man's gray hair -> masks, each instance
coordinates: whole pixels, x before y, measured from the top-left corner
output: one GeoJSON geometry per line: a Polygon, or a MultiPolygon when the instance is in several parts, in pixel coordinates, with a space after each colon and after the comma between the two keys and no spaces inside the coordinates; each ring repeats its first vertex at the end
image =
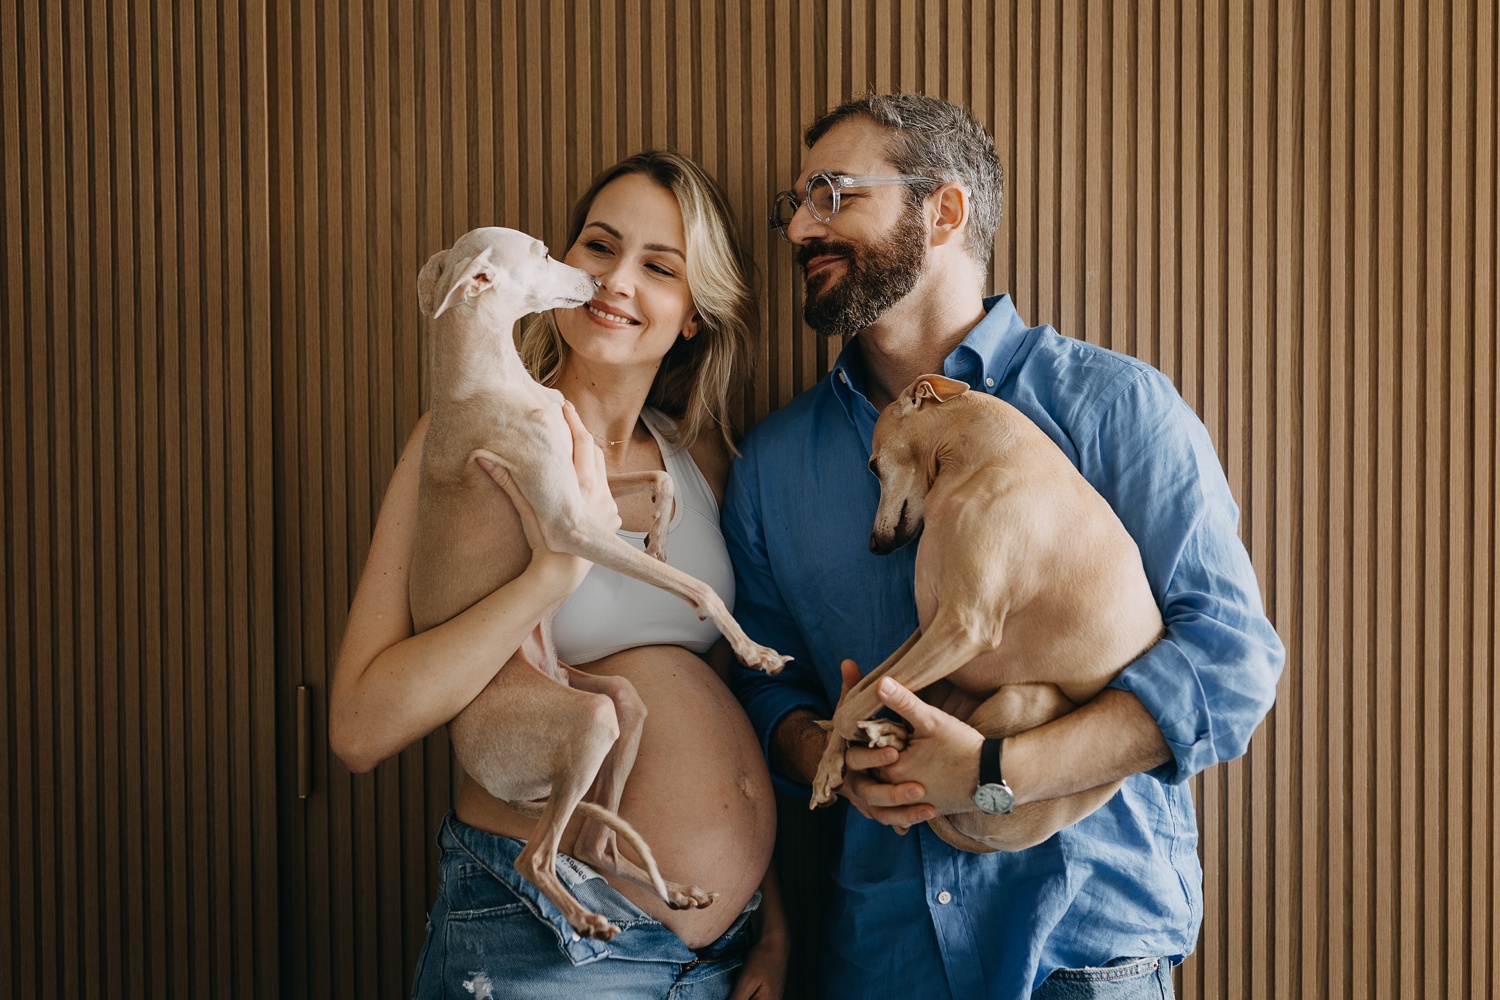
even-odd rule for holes
{"type": "MultiPolygon", "coordinates": [[[[853,98],[823,114],[807,128],[803,139],[809,148],[837,124],[856,115],[866,115],[892,132],[886,158],[898,172],[933,177],[945,181],[957,181],[966,189],[969,201],[968,249],[986,275],[1002,213],[1003,175],[991,135],[964,107],[921,94],[905,92],[893,94],[869,94],[853,98]]],[[[909,186],[907,195],[912,204],[919,204],[931,189],[909,186]]]]}

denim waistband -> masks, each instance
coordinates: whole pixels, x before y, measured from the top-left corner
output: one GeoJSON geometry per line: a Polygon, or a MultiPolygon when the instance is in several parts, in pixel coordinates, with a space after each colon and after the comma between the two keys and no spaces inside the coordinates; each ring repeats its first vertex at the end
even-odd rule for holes
{"type": "Polygon", "coordinates": [[[527,905],[537,919],[552,928],[563,952],[575,966],[609,957],[619,960],[690,963],[709,963],[740,955],[748,946],[748,920],[762,900],[758,890],[725,933],[705,947],[691,950],[675,933],[614,889],[599,872],[566,854],[556,854],[556,870],[559,880],[584,906],[602,914],[621,929],[612,942],[580,937],[553,903],[515,869],[514,863],[526,842],[480,830],[463,822],[449,811],[441,824],[438,843],[442,850],[481,866],[527,905]]]}

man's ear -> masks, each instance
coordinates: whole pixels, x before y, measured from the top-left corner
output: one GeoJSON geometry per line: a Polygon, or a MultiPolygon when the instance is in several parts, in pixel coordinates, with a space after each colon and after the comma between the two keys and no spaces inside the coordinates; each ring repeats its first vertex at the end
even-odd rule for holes
{"type": "Polygon", "coordinates": [[[929,402],[940,404],[970,390],[967,383],[935,374],[921,376],[914,384],[912,390],[912,401],[919,408],[929,402]]]}
{"type": "Polygon", "coordinates": [[[942,245],[964,235],[969,218],[967,192],[958,182],[949,182],[942,185],[930,196],[934,214],[932,226],[932,241],[934,245],[942,245]]]}

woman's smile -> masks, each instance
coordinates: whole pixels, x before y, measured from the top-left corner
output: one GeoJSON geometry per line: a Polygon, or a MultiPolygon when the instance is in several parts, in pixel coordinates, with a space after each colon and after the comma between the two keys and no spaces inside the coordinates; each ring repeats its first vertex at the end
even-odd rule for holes
{"type": "Polygon", "coordinates": [[[594,300],[585,304],[584,308],[589,316],[601,325],[610,326],[634,326],[639,325],[639,321],[623,313],[618,307],[612,308],[594,300]]]}

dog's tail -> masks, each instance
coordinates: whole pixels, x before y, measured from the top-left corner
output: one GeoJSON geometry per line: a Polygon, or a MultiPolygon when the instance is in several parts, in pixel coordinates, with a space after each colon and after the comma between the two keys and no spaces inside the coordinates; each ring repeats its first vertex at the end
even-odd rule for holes
{"type": "MultiPolygon", "coordinates": [[[[599,821],[615,831],[637,855],[657,894],[671,905],[670,894],[649,846],[643,837],[626,821],[615,812],[584,799],[577,804],[575,811],[599,821]]],[[[539,801],[506,801],[506,805],[513,811],[531,819],[540,818],[545,804],[539,801]]]]}

